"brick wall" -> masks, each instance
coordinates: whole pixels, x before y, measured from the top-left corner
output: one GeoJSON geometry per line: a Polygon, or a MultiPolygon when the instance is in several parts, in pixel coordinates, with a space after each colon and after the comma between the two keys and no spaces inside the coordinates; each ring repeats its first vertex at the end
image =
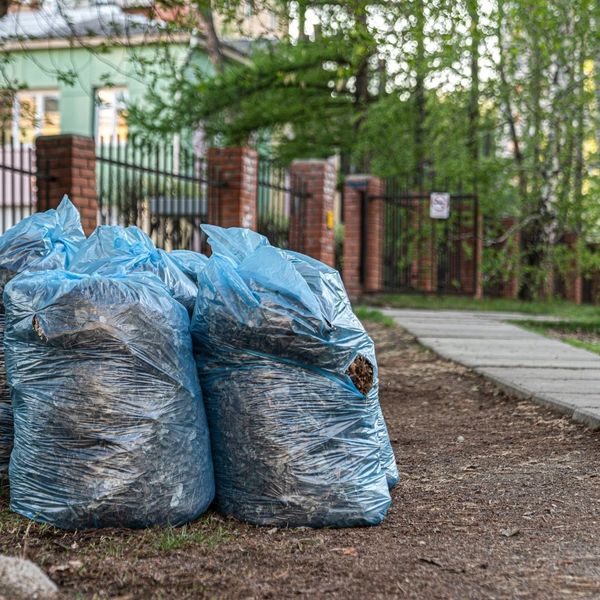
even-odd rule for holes
{"type": "Polygon", "coordinates": [[[256,229],[257,218],[256,213],[256,204],[258,180],[258,155],[254,150],[247,148],[210,148],[208,152],[208,171],[210,179],[208,201],[208,222],[225,227],[246,227],[252,229],[256,229]]]}
{"type": "Polygon", "coordinates": [[[360,270],[361,266],[362,220],[361,213],[362,209],[363,195],[367,193],[367,180],[365,176],[350,176],[345,179],[344,188],[343,217],[344,225],[343,271],[342,276],[347,292],[351,298],[355,298],[362,294],[363,290],[360,270]]]}
{"type": "Polygon", "coordinates": [[[96,180],[95,144],[93,138],[73,135],[41,136],[36,141],[36,163],[38,172],[49,174],[51,178],[47,181],[42,178],[38,182],[38,190],[37,194],[38,202],[37,210],[41,211],[56,207],[66,193],[80,212],[83,229],[89,235],[96,227],[98,215],[96,180]]]}
{"type": "Polygon", "coordinates": [[[366,255],[367,261],[365,273],[365,280],[364,291],[368,293],[374,293],[381,292],[384,286],[383,273],[384,209],[384,201],[382,197],[385,192],[385,184],[383,180],[377,177],[370,177],[368,182],[367,193],[368,197],[367,220],[367,248],[366,255]]]}
{"type": "Polygon", "coordinates": [[[412,212],[413,218],[413,231],[418,232],[417,237],[416,252],[413,261],[412,269],[413,275],[413,286],[415,290],[422,292],[433,292],[437,290],[438,282],[437,272],[438,268],[435,244],[435,239],[433,231],[434,224],[429,217],[429,203],[421,199],[413,200],[414,204],[412,212]]]}
{"type": "Polygon", "coordinates": [[[344,258],[343,277],[345,286],[351,298],[356,298],[364,292],[380,292],[383,288],[383,239],[384,217],[384,202],[380,197],[384,192],[384,182],[379,178],[368,175],[351,175],[345,179],[343,212],[344,218],[344,258]],[[363,239],[363,213],[364,203],[366,203],[366,239],[363,239]],[[364,277],[361,282],[362,245],[366,245],[365,258],[363,273],[364,277]]]}
{"type": "Polygon", "coordinates": [[[304,205],[301,209],[301,216],[292,223],[291,238],[299,237],[299,246],[302,252],[331,266],[335,266],[335,234],[333,226],[333,218],[335,191],[337,179],[337,171],[333,162],[325,160],[297,160],[292,163],[291,170],[292,180],[299,184],[307,195],[302,201],[304,205]]]}

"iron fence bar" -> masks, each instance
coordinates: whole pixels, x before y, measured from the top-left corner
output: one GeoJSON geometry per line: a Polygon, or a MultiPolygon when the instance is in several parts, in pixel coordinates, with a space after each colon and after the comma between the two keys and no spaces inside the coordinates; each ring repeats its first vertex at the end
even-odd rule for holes
{"type": "MultiPolygon", "coordinates": [[[[146,167],[142,165],[138,165],[125,161],[120,161],[117,159],[108,158],[100,156],[96,156],[98,161],[113,165],[125,167],[130,167],[136,170],[156,175],[162,175],[162,176],[193,181],[199,181],[205,183],[209,183],[212,185],[219,185],[215,182],[214,182],[207,178],[190,175],[183,175],[170,170],[161,170],[160,167],[156,168],[146,167]]],[[[220,184],[223,186],[226,184],[220,184]]]]}
{"type": "MultiPolygon", "coordinates": [[[[16,186],[16,174],[13,169],[11,172],[11,187],[12,195],[15,196],[16,186]]],[[[15,166],[15,142],[13,138],[10,145],[11,151],[11,165],[15,166]]],[[[12,213],[12,219],[11,226],[14,226],[15,222],[15,204],[13,199],[11,203],[12,213]]]]}
{"type": "Polygon", "coordinates": [[[0,169],[2,172],[2,210],[0,210],[2,217],[1,231],[4,232],[5,230],[5,219],[3,207],[4,207],[6,199],[6,170],[3,168],[6,163],[6,153],[5,146],[6,142],[4,129],[2,129],[2,169],[0,169]]]}

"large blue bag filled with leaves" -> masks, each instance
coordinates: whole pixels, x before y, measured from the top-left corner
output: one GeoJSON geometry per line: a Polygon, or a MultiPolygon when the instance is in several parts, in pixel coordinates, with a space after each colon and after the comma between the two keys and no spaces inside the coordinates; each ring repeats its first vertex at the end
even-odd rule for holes
{"type": "Polygon", "coordinates": [[[188,312],[169,293],[158,277],[144,272],[121,276],[79,275],[60,270],[21,274],[7,285],[4,296],[6,311],[6,362],[14,409],[15,441],[9,467],[11,508],[24,516],[65,529],[108,527],[144,527],[167,524],[180,524],[194,519],[206,509],[214,497],[214,479],[208,431],[192,350],[188,312]]]}
{"type": "Polygon", "coordinates": [[[13,420],[10,399],[10,394],[5,377],[3,337],[4,337],[4,307],[1,300],[5,285],[16,275],[25,270],[33,271],[68,267],[73,255],[85,240],[85,235],[81,226],[79,213],[65,195],[57,209],[53,209],[27,217],[5,232],[0,238],[0,474],[7,471],[13,440],[13,420]]]}
{"type": "Polygon", "coordinates": [[[377,369],[373,344],[352,311],[338,272],[306,256],[273,248],[263,236],[244,229],[204,226],[213,252],[204,270],[199,273],[199,289],[192,327],[198,369],[209,421],[215,466],[217,507],[223,512],[254,524],[284,526],[348,526],[376,524],[382,521],[390,504],[388,477],[393,484],[398,476],[377,396],[377,369]]]}
{"type": "Polygon", "coordinates": [[[185,306],[190,313],[193,309],[197,290],[196,286],[186,275],[168,253],[155,247],[153,242],[142,230],[135,226],[126,227],[116,226],[98,226],[80,249],[70,265],[70,270],[79,273],[108,275],[120,272],[133,272],[140,271],[153,273],[163,281],[175,299],[185,306]]]}
{"type": "Polygon", "coordinates": [[[175,250],[170,252],[169,251],[169,256],[188,277],[192,281],[197,285],[199,273],[203,270],[207,263],[208,257],[203,254],[194,251],[186,250],[175,250]]]}

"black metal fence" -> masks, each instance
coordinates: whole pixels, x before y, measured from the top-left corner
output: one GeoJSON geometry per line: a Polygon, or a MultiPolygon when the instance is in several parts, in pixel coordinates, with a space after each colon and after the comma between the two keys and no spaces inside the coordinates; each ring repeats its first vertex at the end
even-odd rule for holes
{"type": "Polygon", "coordinates": [[[9,136],[3,131],[0,136],[0,235],[23,218],[28,216],[36,211],[37,191],[39,185],[43,185],[46,178],[36,164],[35,157],[35,147],[23,144],[18,140],[9,136]]]}
{"type": "Polygon", "coordinates": [[[260,157],[258,168],[257,227],[258,232],[266,236],[272,244],[282,248],[303,252],[303,235],[305,226],[307,189],[306,184],[300,177],[292,175],[288,169],[279,165],[272,160],[260,157]]]}
{"type": "MultiPolygon", "coordinates": [[[[157,246],[166,250],[188,249],[200,252],[206,251],[205,236],[201,233],[200,225],[209,219],[209,184],[216,190],[219,186],[216,175],[209,176],[206,159],[190,149],[182,147],[177,143],[158,143],[132,138],[125,140],[117,138],[110,140],[98,139],[96,150],[99,224],[124,225],[136,225],[146,232],[157,246]]],[[[217,202],[217,197],[210,197],[211,202],[217,202]]]]}
{"type": "Polygon", "coordinates": [[[447,218],[434,219],[430,215],[431,194],[438,191],[448,192],[451,185],[447,182],[432,190],[415,189],[393,178],[386,181],[386,189],[383,196],[370,198],[369,200],[380,199],[384,201],[384,225],[383,238],[384,286],[387,291],[417,291],[466,294],[476,293],[479,262],[477,238],[478,234],[478,200],[475,194],[463,192],[459,183],[450,193],[450,210],[447,218]]]}

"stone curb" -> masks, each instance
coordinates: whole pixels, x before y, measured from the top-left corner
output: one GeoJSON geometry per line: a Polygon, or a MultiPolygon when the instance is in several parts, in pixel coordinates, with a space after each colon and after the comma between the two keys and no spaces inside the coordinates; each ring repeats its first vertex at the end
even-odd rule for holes
{"type": "MultiPolygon", "coordinates": [[[[600,402],[597,398],[600,393],[578,393],[570,391],[546,392],[533,391],[524,384],[490,372],[488,369],[506,368],[511,369],[519,368],[508,359],[490,357],[475,361],[472,357],[466,357],[459,346],[464,346],[466,337],[459,335],[444,335],[442,328],[436,338],[432,338],[427,335],[419,335],[418,330],[422,325],[416,322],[413,329],[410,324],[411,320],[418,321],[421,313],[415,310],[406,311],[404,316],[401,310],[383,309],[383,312],[393,317],[396,323],[414,336],[421,345],[443,358],[465,367],[491,381],[504,391],[521,399],[532,401],[566,415],[575,421],[584,424],[592,429],[600,429],[600,402]],[[458,347],[454,351],[446,347],[441,349],[430,342],[439,338],[456,339],[458,347]],[[596,400],[585,397],[594,394],[596,400]]],[[[574,360],[563,361],[559,358],[552,360],[543,359],[543,365],[522,365],[524,369],[549,368],[565,368],[575,372],[588,369],[600,369],[600,358],[596,355],[588,352],[589,360],[581,351],[561,342],[556,342],[564,347],[565,354],[570,354],[581,361],[579,365],[563,364],[574,360]]],[[[476,314],[464,313],[464,319],[472,318],[474,323],[481,321],[482,327],[487,328],[495,324],[501,327],[505,323],[496,316],[486,319],[485,313],[476,314]]],[[[539,340],[541,346],[549,340],[538,334],[532,334],[532,340],[539,340]]],[[[445,316],[444,311],[436,311],[439,319],[445,316]]],[[[451,320],[457,313],[448,313],[447,317],[451,320]]],[[[513,320],[515,315],[509,315],[507,319],[513,320]]],[[[538,360],[533,356],[532,361],[538,360]]]]}

